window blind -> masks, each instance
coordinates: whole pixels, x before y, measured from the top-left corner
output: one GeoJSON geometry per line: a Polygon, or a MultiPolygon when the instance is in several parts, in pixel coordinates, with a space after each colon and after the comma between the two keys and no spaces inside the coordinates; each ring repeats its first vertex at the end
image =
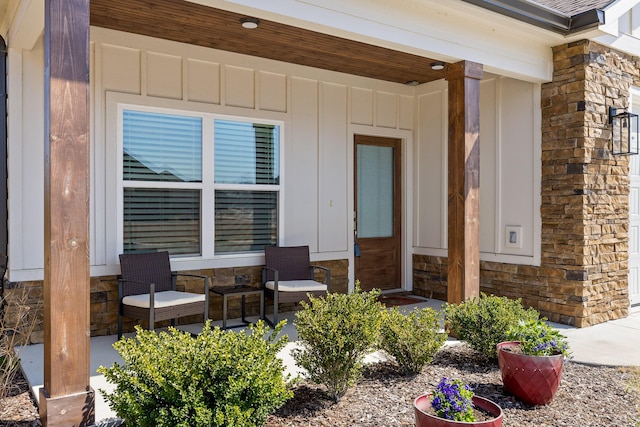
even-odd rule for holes
{"type": "Polygon", "coordinates": [[[202,118],[195,117],[128,110],[124,110],[123,115],[123,180],[151,181],[202,182],[202,118]]]}
{"type": "Polygon", "coordinates": [[[266,246],[277,245],[278,208],[278,193],[274,191],[250,191],[220,190],[215,192],[215,252],[219,254],[226,253],[249,252],[261,250],[266,246]]]}
{"type": "Polygon", "coordinates": [[[277,185],[279,180],[279,126],[224,120],[214,120],[215,178],[215,183],[250,184],[256,184],[277,185]]]}
{"type": "Polygon", "coordinates": [[[200,254],[201,250],[200,239],[201,231],[200,216],[200,190],[124,188],[124,253],[142,252],[152,250],[168,250],[171,255],[183,255],[200,254]]]}

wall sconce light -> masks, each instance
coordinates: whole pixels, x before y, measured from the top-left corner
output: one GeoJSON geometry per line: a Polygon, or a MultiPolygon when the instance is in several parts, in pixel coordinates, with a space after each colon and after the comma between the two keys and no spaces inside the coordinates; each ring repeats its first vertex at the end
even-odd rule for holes
{"type": "Polygon", "coordinates": [[[609,123],[612,127],[612,155],[638,155],[638,115],[628,112],[624,112],[618,113],[616,108],[609,106],[609,123]]]}
{"type": "Polygon", "coordinates": [[[240,22],[243,28],[248,29],[254,29],[258,27],[260,22],[258,18],[248,17],[244,17],[240,19],[240,22]]]}

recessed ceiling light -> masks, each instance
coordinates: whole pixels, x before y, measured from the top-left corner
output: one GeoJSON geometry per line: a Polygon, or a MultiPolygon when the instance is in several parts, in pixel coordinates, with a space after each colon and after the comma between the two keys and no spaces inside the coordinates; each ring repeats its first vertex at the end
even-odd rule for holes
{"type": "Polygon", "coordinates": [[[440,61],[431,63],[431,69],[435,71],[439,71],[444,69],[445,68],[445,64],[442,62],[438,62],[440,61]]]}
{"type": "Polygon", "coordinates": [[[240,19],[240,22],[243,28],[248,29],[253,29],[257,28],[260,22],[259,19],[251,17],[244,17],[240,19]]]}

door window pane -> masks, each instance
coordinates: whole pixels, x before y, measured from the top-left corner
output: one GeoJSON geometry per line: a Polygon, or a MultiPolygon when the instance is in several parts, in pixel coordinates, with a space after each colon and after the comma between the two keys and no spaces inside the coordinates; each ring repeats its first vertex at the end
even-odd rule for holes
{"type": "Polygon", "coordinates": [[[200,190],[124,188],[124,253],[142,252],[153,250],[168,250],[171,255],[191,255],[200,254],[201,249],[200,240],[200,190]]]}
{"type": "Polygon", "coordinates": [[[388,237],[393,236],[394,212],[394,196],[393,192],[394,184],[394,155],[392,147],[358,144],[357,149],[357,204],[358,208],[357,215],[357,230],[359,238],[388,237]]]}

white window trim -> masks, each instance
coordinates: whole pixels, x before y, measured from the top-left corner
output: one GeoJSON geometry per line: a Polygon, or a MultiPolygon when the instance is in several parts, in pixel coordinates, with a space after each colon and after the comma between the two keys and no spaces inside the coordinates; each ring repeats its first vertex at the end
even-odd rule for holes
{"type": "Polygon", "coordinates": [[[154,98],[145,96],[107,92],[106,103],[106,147],[115,147],[106,149],[106,178],[105,195],[107,214],[105,242],[108,266],[118,264],[118,254],[123,252],[124,217],[123,188],[129,187],[201,189],[201,256],[181,256],[173,259],[182,263],[185,269],[211,268],[210,264],[204,266],[201,261],[210,260],[220,260],[220,267],[225,267],[230,260],[235,264],[250,265],[262,262],[263,254],[258,252],[216,255],[214,251],[215,238],[214,233],[215,189],[236,189],[258,191],[278,191],[278,241],[283,242],[285,217],[284,160],[286,133],[286,115],[250,110],[250,115],[245,111],[192,102],[154,98]],[[123,178],[122,154],[123,148],[123,113],[125,109],[203,118],[202,137],[202,183],[187,183],[165,182],[153,183],[141,181],[125,184],[123,178]],[[214,184],[214,143],[214,123],[215,119],[255,122],[278,126],[280,130],[279,153],[279,185],[219,184],[214,184]],[[212,218],[205,222],[204,218],[212,218]]]}

